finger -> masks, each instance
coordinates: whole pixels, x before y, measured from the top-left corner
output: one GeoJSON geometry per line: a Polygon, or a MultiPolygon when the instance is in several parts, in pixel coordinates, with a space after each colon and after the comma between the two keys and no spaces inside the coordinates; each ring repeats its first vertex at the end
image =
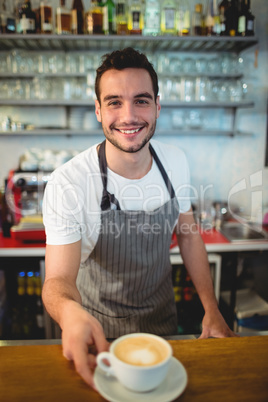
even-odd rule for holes
{"type": "Polygon", "coordinates": [[[86,383],[96,390],[95,384],[94,383],[93,376],[92,372],[90,368],[90,364],[91,360],[89,360],[89,356],[86,349],[80,348],[74,352],[74,358],[73,358],[76,371],[83,379],[86,383]]]}
{"type": "Polygon", "coordinates": [[[110,344],[109,343],[106,339],[103,331],[101,329],[94,337],[95,345],[98,353],[99,353],[103,351],[108,351],[109,349],[110,344]]]}

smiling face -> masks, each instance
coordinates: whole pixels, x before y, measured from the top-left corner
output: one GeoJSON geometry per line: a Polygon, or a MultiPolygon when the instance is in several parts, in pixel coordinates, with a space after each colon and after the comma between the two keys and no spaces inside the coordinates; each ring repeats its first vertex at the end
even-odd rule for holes
{"type": "Polygon", "coordinates": [[[150,75],[145,69],[133,68],[126,68],[122,70],[110,69],[103,74],[100,81],[100,103],[96,100],[96,114],[98,121],[102,123],[102,127],[107,140],[118,149],[122,151],[131,153],[138,152],[147,144],[154,134],[156,126],[156,120],[159,116],[160,110],[159,97],[155,102],[152,83],[150,75]]]}

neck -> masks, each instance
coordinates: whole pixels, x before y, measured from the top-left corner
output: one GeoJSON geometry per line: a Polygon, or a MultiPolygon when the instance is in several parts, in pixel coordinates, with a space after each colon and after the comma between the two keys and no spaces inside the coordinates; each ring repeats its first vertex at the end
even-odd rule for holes
{"type": "Polygon", "coordinates": [[[149,142],[139,151],[134,153],[123,152],[106,140],[106,154],[107,164],[108,168],[117,174],[128,179],[139,179],[143,177],[148,173],[151,168],[152,164],[152,158],[151,154],[149,150],[149,142]]]}

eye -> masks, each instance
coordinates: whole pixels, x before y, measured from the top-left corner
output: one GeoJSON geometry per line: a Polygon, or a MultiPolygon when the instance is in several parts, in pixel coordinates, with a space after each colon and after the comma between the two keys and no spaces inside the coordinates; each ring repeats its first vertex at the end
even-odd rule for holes
{"type": "Polygon", "coordinates": [[[139,99],[141,100],[137,100],[136,103],[139,104],[148,104],[149,102],[145,100],[139,99]]]}
{"type": "Polygon", "coordinates": [[[112,101],[108,103],[108,106],[116,106],[120,105],[120,102],[116,100],[117,101],[112,101]]]}

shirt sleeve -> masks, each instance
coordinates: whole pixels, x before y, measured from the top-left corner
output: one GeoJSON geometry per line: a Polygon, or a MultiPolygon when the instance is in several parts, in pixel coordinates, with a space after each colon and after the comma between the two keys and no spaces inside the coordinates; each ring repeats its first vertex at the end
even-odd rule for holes
{"type": "Polygon", "coordinates": [[[43,218],[46,234],[46,243],[50,245],[60,245],[73,243],[81,239],[81,234],[80,225],[75,216],[77,206],[76,199],[77,196],[75,186],[70,184],[63,185],[57,182],[57,181],[52,174],[52,179],[48,181],[45,189],[43,201],[43,218]]]}

